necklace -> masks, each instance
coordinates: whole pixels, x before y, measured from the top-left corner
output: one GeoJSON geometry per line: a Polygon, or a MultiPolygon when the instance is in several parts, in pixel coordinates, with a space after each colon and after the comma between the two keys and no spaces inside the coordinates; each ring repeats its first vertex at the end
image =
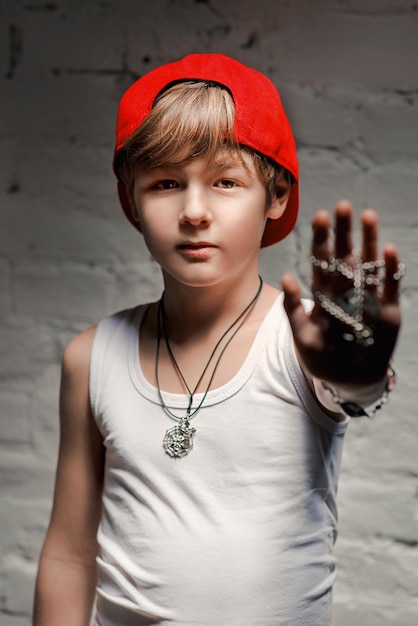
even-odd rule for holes
{"type": "MultiPolygon", "coordinates": [[[[385,278],[378,272],[385,267],[385,260],[364,261],[356,250],[351,250],[354,257],[354,266],[349,265],[341,259],[331,255],[328,260],[318,258],[312,254],[309,258],[310,263],[324,274],[337,277],[343,277],[353,282],[349,289],[333,300],[317,289],[314,293],[314,298],[324,311],[326,311],[337,324],[335,328],[344,341],[357,343],[364,347],[374,346],[374,328],[379,318],[379,304],[375,296],[366,289],[370,287],[379,288],[384,284],[385,278]]],[[[405,274],[405,264],[399,263],[396,271],[393,275],[393,281],[399,281],[405,274]]]]}
{"type": "Polygon", "coordinates": [[[202,406],[206,398],[221,359],[227,347],[244,324],[254,308],[262,291],[263,282],[260,276],[259,288],[250,302],[220,337],[212,351],[206,364],[193,390],[190,389],[176,360],[169,342],[167,326],[167,321],[164,304],[164,293],[159,303],[157,322],[157,340],[155,373],[159,398],[163,409],[170,417],[179,423],[166,431],[163,443],[164,451],[173,458],[180,458],[187,455],[193,447],[193,439],[196,429],[190,426],[190,420],[195,416],[202,406]],[[159,380],[159,370],[160,346],[162,333],[171,360],[188,393],[188,405],[184,416],[177,415],[170,410],[164,401],[159,380]],[[193,401],[195,393],[215,356],[221,343],[234,328],[234,330],[219,353],[212,370],[208,383],[200,401],[197,406],[193,408],[193,401]]]}

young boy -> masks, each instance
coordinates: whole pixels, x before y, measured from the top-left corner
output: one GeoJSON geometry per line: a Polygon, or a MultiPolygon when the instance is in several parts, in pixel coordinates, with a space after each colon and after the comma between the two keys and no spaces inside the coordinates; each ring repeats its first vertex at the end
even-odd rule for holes
{"type": "Polygon", "coordinates": [[[341,200],[336,206],[334,244],[328,212],[320,211],[314,218],[311,256],[313,307],[301,303],[299,283],[291,273],[282,275],[282,292],[262,282],[258,273],[259,248],[280,241],[293,229],[298,209],[298,172],[294,140],[277,91],[265,75],[219,54],[200,54],[157,68],[137,81],[123,96],[119,110],[114,164],[122,207],[162,270],[165,290],[159,301],[117,313],[73,339],[64,353],[61,398],[61,438],[53,512],[39,566],[34,615],[34,626],[88,626],[93,604],[95,626],[126,626],[169,623],[178,626],[328,626],[331,622],[331,592],[335,574],[336,494],[342,444],[349,416],[372,414],[385,402],[393,383],[390,361],[399,328],[398,281],[403,272],[393,245],[385,245],[384,261],[378,261],[377,216],[371,209],[362,214],[362,253],[353,252],[350,203],[341,200]]]}

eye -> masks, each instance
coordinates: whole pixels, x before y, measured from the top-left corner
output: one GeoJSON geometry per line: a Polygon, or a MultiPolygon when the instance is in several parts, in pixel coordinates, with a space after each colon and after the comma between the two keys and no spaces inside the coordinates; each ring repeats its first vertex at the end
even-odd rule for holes
{"type": "Polygon", "coordinates": [[[227,178],[223,179],[220,179],[215,185],[224,189],[229,189],[233,188],[237,186],[237,182],[233,180],[227,178]]]}
{"type": "Polygon", "coordinates": [[[170,190],[178,187],[178,183],[174,180],[170,179],[165,179],[156,182],[151,185],[151,188],[157,190],[170,190]]]}

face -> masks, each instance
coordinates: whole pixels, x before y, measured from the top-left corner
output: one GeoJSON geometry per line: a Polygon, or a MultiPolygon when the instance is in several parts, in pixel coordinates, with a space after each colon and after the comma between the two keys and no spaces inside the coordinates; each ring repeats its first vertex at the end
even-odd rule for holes
{"type": "Polygon", "coordinates": [[[237,280],[241,275],[258,270],[258,259],[261,240],[267,218],[276,219],[283,213],[287,200],[286,194],[274,200],[271,206],[266,209],[266,194],[264,182],[257,173],[249,156],[243,153],[244,165],[237,156],[224,152],[213,162],[207,163],[203,158],[197,158],[179,165],[169,165],[153,170],[136,174],[134,185],[134,198],[135,208],[148,249],[162,268],[165,278],[187,285],[196,287],[210,286],[226,280],[237,280]]]}

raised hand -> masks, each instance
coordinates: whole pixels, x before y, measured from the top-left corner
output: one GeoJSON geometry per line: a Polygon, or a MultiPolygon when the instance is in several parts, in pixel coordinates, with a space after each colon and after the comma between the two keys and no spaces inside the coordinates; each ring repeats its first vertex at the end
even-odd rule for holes
{"type": "Polygon", "coordinates": [[[314,216],[312,247],[309,259],[312,265],[312,293],[315,307],[307,314],[301,302],[301,290],[297,279],[291,274],[283,274],[281,281],[285,296],[285,307],[292,329],[296,347],[302,366],[310,375],[329,382],[367,385],[384,377],[395,346],[401,322],[399,302],[399,280],[404,272],[404,267],[399,262],[396,246],[389,244],[384,245],[382,261],[378,255],[378,217],[376,212],[370,209],[364,211],[361,216],[362,230],[362,243],[360,251],[356,253],[353,248],[352,223],[352,205],[347,201],[341,200],[335,207],[335,230],[332,238],[331,218],[327,211],[320,211],[314,216]]]}

